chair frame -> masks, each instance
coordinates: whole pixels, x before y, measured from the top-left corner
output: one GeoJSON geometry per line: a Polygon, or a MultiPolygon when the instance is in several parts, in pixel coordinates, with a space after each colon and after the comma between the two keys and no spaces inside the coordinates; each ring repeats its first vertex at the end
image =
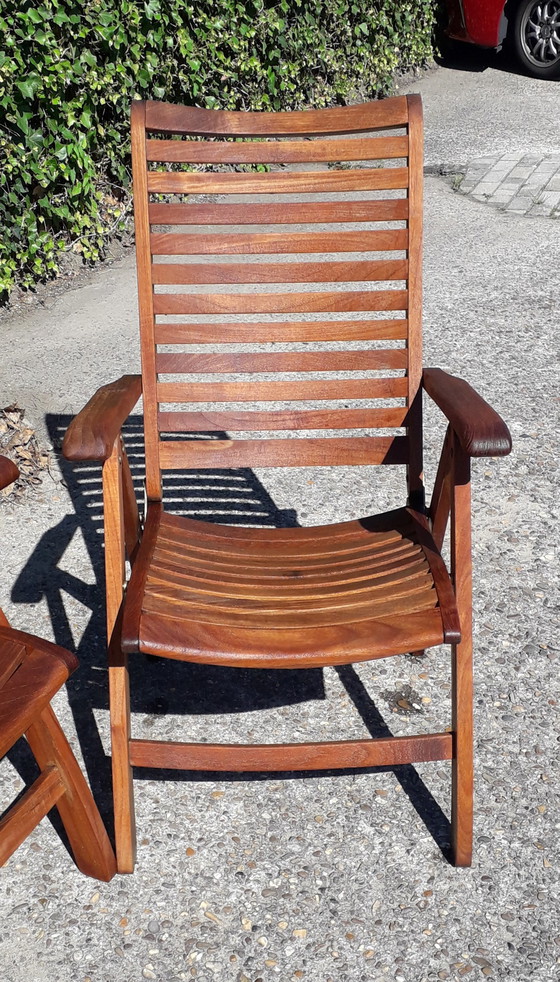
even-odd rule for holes
{"type": "MultiPolygon", "coordinates": [[[[470,866],[472,853],[473,791],[472,656],[472,603],[470,457],[507,455],[512,447],[508,429],[499,416],[467,383],[438,369],[421,368],[422,134],[420,97],[410,96],[398,103],[407,107],[409,127],[409,323],[409,413],[408,504],[424,521],[432,543],[440,550],[449,522],[451,529],[451,573],[458,619],[451,616],[444,639],[452,645],[452,732],[406,737],[283,745],[236,745],[171,743],[131,739],[127,642],[122,636],[127,558],[133,566],[142,536],[151,534],[150,517],[143,533],[120,429],[142,394],[145,409],[155,403],[152,377],[144,368],[144,376],[126,376],[101,388],[73,421],[65,437],[63,452],[70,461],[103,461],[103,485],[110,699],[117,864],[121,873],[134,870],[135,842],[132,766],[212,771],[276,771],[400,765],[429,760],[450,760],[452,767],[452,858],[456,866],[470,866]],[[421,436],[422,390],[439,406],[449,423],[429,508],[424,507],[421,436]]],[[[153,117],[158,104],[134,103],[132,108],[138,267],[144,367],[153,362],[153,307],[149,275],[150,245],[147,236],[144,148],[146,106],[153,117]]],[[[159,437],[153,413],[145,419],[148,516],[161,507],[161,477],[153,448],[159,437]]],[[[261,121],[268,115],[271,132],[277,132],[276,114],[257,114],[261,121]]],[[[178,108],[162,104],[160,113],[170,115],[178,108]]],[[[187,110],[205,114],[211,132],[212,111],[187,110]]],[[[295,128],[306,113],[291,113],[295,128]]],[[[314,119],[337,110],[323,110],[311,115],[314,119]]],[[[244,115],[219,113],[221,118],[244,115]]],[[[298,667],[287,659],[284,667],[298,667]]]]}

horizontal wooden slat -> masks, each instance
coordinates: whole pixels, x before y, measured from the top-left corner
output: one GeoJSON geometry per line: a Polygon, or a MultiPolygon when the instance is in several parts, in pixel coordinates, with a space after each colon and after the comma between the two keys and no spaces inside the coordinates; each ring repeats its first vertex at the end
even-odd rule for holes
{"type": "Polygon", "coordinates": [[[345,231],[336,233],[252,233],[209,234],[204,235],[194,234],[155,233],[150,236],[150,247],[153,255],[197,255],[242,254],[255,255],[279,253],[320,253],[385,251],[406,250],[408,246],[408,233],[406,229],[382,231],[345,231]]]}
{"type": "Polygon", "coordinates": [[[218,135],[248,137],[253,136],[314,135],[359,132],[402,126],[408,122],[408,108],[406,96],[398,96],[393,98],[352,106],[336,107],[327,109],[281,112],[276,113],[215,110],[150,101],[145,102],[146,130],[153,132],[214,136],[218,135]]]}
{"type": "Polygon", "coordinates": [[[159,162],[222,163],[285,163],[375,160],[405,158],[408,153],[408,136],[363,138],[310,141],[256,142],[236,142],[157,140],[146,140],[146,157],[148,161],[159,162]]]}
{"type": "Polygon", "coordinates": [[[308,466],[332,466],[339,465],[354,466],[378,464],[403,464],[407,462],[408,442],[407,437],[355,437],[351,438],[323,438],[230,440],[160,441],[160,465],[164,469],[186,468],[308,466]]]}
{"type": "Polygon", "coordinates": [[[388,221],[402,221],[408,218],[408,198],[396,198],[385,200],[369,200],[346,202],[337,201],[327,202],[268,203],[256,202],[249,207],[245,204],[213,203],[169,203],[153,202],[149,204],[149,221],[155,225],[248,225],[301,224],[388,221]]]}
{"type": "Polygon", "coordinates": [[[357,170],[333,170],[280,173],[207,173],[185,172],[147,172],[148,193],[256,194],[311,193],[403,189],[408,187],[408,167],[382,168],[370,167],[357,170]]]}
{"type": "Polygon", "coordinates": [[[158,383],[156,387],[156,396],[159,403],[183,403],[256,402],[321,401],[384,398],[405,398],[407,391],[407,378],[385,378],[387,379],[308,381],[294,381],[203,383],[158,383]]]}
{"type": "Polygon", "coordinates": [[[261,313],[291,313],[406,310],[408,303],[408,292],[399,290],[374,290],[370,291],[303,292],[256,294],[166,294],[154,294],[153,299],[153,310],[155,314],[223,314],[227,315],[261,313]]]}
{"type": "Polygon", "coordinates": [[[181,324],[157,323],[154,328],[155,344],[224,343],[233,343],[298,342],[315,341],[404,340],[408,334],[408,321],[403,319],[381,320],[367,321],[310,321],[281,323],[181,324]]]}
{"type": "Polygon", "coordinates": [[[192,373],[232,373],[318,372],[374,371],[384,369],[404,369],[407,364],[407,350],[402,348],[341,352],[335,351],[306,352],[208,353],[199,354],[177,353],[157,353],[156,358],[156,372],[167,374],[192,373]]]}
{"type": "Polygon", "coordinates": [[[452,736],[450,732],[409,736],[385,737],[363,740],[300,744],[252,745],[234,744],[195,744],[133,739],[130,743],[130,761],[133,766],[201,771],[220,771],[267,772],[298,771],[387,766],[452,759],[452,736]]]}
{"type": "Polygon", "coordinates": [[[160,262],[152,265],[152,280],[154,284],[288,283],[293,282],[303,283],[402,280],[408,277],[408,262],[404,260],[372,260],[363,262],[337,262],[247,263],[178,263],[160,262]]]}
{"type": "Polygon", "coordinates": [[[403,407],[375,409],[309,410],[298,411],[244,412],[229,411],[181,412],[159,412],[158,417],[158,427],[161,432],[206,432],[221,431],[230,432],[253,431],[363,429],[402,427],[405,423],[407,410],[403,407]]]}

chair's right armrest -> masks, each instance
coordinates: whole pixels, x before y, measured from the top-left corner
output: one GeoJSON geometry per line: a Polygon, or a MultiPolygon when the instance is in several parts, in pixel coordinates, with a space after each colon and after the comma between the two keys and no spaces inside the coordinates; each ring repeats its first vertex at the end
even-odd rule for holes
{"type": "Polygon", "coordinates": [[[19,475],[19,470],[15,463],[14,463],[7,457],[0,455],[0,490],[7,487],[18,479],[19,475]]]}
{"type": "Polygon", "coordinates": [[[141,375],[126,375],[115,381],[101,387],[72,421],[65,435],[62,448],[64,457],[73,461],[105,461],[110,457],[116,440],[124,423],[140,397],[142,392],[141,375]]]}

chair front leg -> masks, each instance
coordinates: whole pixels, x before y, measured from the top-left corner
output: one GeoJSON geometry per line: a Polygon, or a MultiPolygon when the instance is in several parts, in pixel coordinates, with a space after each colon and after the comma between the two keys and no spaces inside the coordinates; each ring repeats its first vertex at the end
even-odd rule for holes
{"type": "Polygon", "coordinates": [[[114,444],[111,456],[104,462],[103,473],[107,631],[109,658],[109,691],[111,726],[112,768],[117,868],[120,873],[133,872],[135,861],[135,828],[132,777],[129,752],[130,730],[130,718],[128,660],[121,647],[121,625],[126,573],[125,564],[126,551],[131,552],[139,530],[134,521],[125,521],[125,504],[133,493],[128,466],[125,458],[125,477],[128,470],[128,479],[123,483],[123,448],[120,435],[114,444]]]}
{"type": "Polygon", "coordinates": [[[457,866],[470,866],[472,861],[473,816],[473,679],[472,656],[472,581],[470,459],[461,448],[456,437],[452,434],[449,449],[452,463],[450,489],[451,521],[451,567],[461,628],[461,642],[452,648],[452,716],[453,738],[451,823],[453,863],[457,866]]]}

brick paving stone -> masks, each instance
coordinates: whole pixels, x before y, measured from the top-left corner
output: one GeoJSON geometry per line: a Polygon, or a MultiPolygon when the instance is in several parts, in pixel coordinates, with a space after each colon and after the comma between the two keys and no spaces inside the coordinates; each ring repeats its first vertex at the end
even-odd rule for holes
{"type": "Polygon", "coordinates": [[[519,151],[477,158],[469,163],[463,180],[458,189],[462,194],[480,202],[486,202],[499,209],[515,214],[529,214],[534,217],[560,217],[560,154],[541,155],[519,151]]]}

